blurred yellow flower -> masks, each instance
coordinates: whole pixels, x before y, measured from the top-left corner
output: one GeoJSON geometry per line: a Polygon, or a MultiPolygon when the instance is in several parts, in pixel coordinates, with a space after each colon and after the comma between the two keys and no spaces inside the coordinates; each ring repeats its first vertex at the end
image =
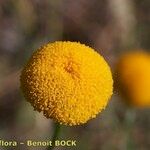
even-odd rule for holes
{"type": "Polygon", "coordinates": [[[137,52],[130,52],[122,56],[118,63],[117,68],[117,81],[120,89],[123,95],[126,96],[126,99],[129,104],[136,106],[141,106],[145,107],[146,106],[150,106],[150,54],[145,52],[139,51],[135,51],[137,52]]]}
{"type": "Polygon", "coordinates": [[[95,51],[91,48],[82,44],[75,42],[53,42],[55,43],[50,43],[38,49],[32,56],[22,71],[21,78],[21,87],[26,98],[36,110],[43,113],[47,118],[52,118],[60,123],[67,125],[77,125],[85,123],[90,119],[93,118],[106,107],[108,101],[112,94],[113,86],[113,82],[111,72],[109,67],[104,59],[95,51]]]}

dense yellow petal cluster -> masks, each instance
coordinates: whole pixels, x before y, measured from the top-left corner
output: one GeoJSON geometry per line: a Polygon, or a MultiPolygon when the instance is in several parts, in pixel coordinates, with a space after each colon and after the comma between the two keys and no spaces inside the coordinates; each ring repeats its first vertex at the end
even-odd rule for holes
{"type": "Polygon", "coordinates": [[[117,70],[118,76],[117,74],[118,79],[117,77],[119,83],[122,94],[123,94],[126,96],[127,100],[128,103],[133,105],[136,106],[150,106],[150,55],[149,53],[137,51],[138,52],[131,52],[126,54],[122,56],[118,63],[117,70]]]}
{"type": "Polygon", "coordinates": [[[22,71],[21,76],[21,87],[26,98],[36,110],[43,113],[47,118],[52,118],[60,123],[67,125],[77,125],[85,123],[90,119],[94,117],[105,108],[111,95],[112,95],[113,83],[111,72],[109,67],[104,59],[95,51],[91,48],[82,44],[75,42],[53,42],[55,43],[50,43],[42,47],[35,51],[30,59],[22,71]]]}

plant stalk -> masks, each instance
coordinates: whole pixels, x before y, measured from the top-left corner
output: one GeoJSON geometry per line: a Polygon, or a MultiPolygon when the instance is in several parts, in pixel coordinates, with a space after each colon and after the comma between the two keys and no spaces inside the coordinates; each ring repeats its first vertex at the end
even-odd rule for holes
{"type": "Polygon", "coordinates": [[[48,146],[47,149],[48,150],[53,150],[55,146],[55,142],[59,135],[60,131],[60,126],[62,126],[58,123],[54,123],[54,130],[52,140],[52,146],[48,146]]]}

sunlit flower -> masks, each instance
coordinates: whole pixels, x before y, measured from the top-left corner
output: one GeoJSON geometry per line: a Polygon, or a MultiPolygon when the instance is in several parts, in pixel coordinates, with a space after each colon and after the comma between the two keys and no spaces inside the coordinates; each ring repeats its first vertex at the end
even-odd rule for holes
{"type": "Polygon", "coordinates": [[[85,123],[90,119],[94,117],[105,108],[112,94],[112,88],[113,82],[111,72],[109,67],[104,59],[95,51],[91,48],[82,44],[75,42],[53,42],[55,43],[50,43],[42,47],[35,51],[30,59],[22,71],[21,78],[21,87],[26,98],[31,104],[35,110],[42,111],[44,115],[48,118],[52,118],[56,121],[63,124],[68,125],[77,125],[85,123]]]}
{"type": "Polygon", "coordinates": [[[117,70],[117,81],[122,94],[125,96],[128,103],[135,106],[150,106],[150,54],[145,52],[139,51],[137,52],[131,52],[126,54],[122,56],[118,63],[117,70]]]}

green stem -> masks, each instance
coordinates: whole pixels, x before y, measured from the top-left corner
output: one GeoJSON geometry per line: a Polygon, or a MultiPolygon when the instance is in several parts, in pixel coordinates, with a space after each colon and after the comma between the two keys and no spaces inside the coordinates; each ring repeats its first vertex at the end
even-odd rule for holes
{"type": "Polygon", "coordinates": [[[60,132],[60,124],[59,123],[55,123],[54,126],[54,130],[52,140],[52,146],[47,147],[47,150],[52,150],[55,146],[55,141],[58,137],[60,132]]]}

